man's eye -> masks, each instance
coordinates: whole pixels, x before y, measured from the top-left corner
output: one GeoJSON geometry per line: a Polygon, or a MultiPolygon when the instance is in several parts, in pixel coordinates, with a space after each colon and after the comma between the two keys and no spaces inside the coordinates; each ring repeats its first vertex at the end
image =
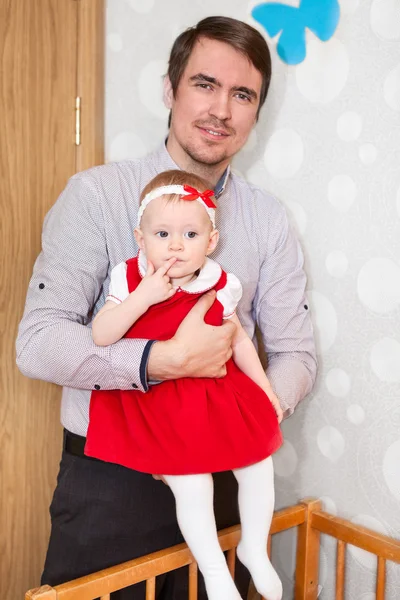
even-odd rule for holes
{"type": "Polygon", "coordinates": [[[195,238],[197,235],[197,233],[193,231],[188,231],[190,232],[185,233],[185,237],[190,238],[188,239],[192,239],[195,238]]]}
{"type": "Polygon", "coordinates": [[[246,95],[241,93],[238,93],[237,96],[240,100],[242,100],[250,102],[250,98],[246,95]]]}
{"type": "Polygon", "coordinates": [[[168,232],[164,231],[158,231],[156,235],[161,238],[165,238],[168,237],[168,232]]]}

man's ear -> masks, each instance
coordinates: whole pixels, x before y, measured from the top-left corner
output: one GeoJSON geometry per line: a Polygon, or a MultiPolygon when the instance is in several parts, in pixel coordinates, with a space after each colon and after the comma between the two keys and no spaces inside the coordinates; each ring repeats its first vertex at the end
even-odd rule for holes
{"type": "Polygon", "coordinates": [[[210,233],[210,237],[208,246],[206,254],[207,256],[212,253],[215,249],[217,245],[219,238],[219,231],[215,229],[210,233]]]}
{"type": "Polygon", "coordinates": [[[138,246],[140,250],[144,251],[145,250],[143,234],[141,230],[139,228],[135,228],[134,233],[135,238],[138,246]]]}
{"type": "Polygon", "coordinates": [[[166,75],[164,79],[163,86],[163,100],[166,107],[167,108],[171,110],[172,109],[173,99],[173,92],[172,85],[171,83],[168,75],[166,75]]]}

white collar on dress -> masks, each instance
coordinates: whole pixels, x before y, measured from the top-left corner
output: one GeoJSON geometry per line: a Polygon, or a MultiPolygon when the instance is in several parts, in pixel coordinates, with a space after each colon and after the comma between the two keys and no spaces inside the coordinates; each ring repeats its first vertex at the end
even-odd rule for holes
{"type": "MultiPolygon", "coordinates": [[[[205,262],[197,278],[182,286],[180,286],[180,289],[188,293],[198,293],[205,292],[213,288],[220,279],[222,272],[221,266],[216,262],[206,256],[205,262]]],[[[142,277],[146,274],[147,268],[147,260],[145,254],[139,250],[138,257],[138,268],[140,276],[142,277]]]]}

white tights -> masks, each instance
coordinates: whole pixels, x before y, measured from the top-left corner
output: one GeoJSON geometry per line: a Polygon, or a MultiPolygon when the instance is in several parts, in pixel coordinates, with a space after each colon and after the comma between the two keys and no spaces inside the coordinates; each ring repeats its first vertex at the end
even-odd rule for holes
{"type": "MultiPolygon", "coordinates": [[[[164,476],[175,497],[178,522],[182,533],[203,575],[209,600],[242,600],[240,595],[229,572],[224,555],[219,544],[213,508],[213,480],[211,474],[164,476]]],[[[259,463],[233,471],[239,485],[239,492],[238,496],[242,535],[237,550],[238,559],[248,568],[258,593],[267,600],[282,600],[282,584],[267,555],[267,540],[274,507],[273,459],[269,457],[259,463]]]]}

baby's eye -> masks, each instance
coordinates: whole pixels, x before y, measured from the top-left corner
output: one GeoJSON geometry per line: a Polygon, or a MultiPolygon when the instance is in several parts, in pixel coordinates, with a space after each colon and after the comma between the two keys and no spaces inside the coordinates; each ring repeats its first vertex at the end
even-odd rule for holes
{"type": "Polygon", "coordinates": [[[184,234],[186,238],[192,239],[196,237],[197,235],[197,233],[193,231],[189,231],[184,234]]]}
{"type": "Polygon", "coordinates": [[[168,237],[168,232],[164,231],[160,231],[156,233],[157,236],[161,238],[164,238],[168,237]]]}

